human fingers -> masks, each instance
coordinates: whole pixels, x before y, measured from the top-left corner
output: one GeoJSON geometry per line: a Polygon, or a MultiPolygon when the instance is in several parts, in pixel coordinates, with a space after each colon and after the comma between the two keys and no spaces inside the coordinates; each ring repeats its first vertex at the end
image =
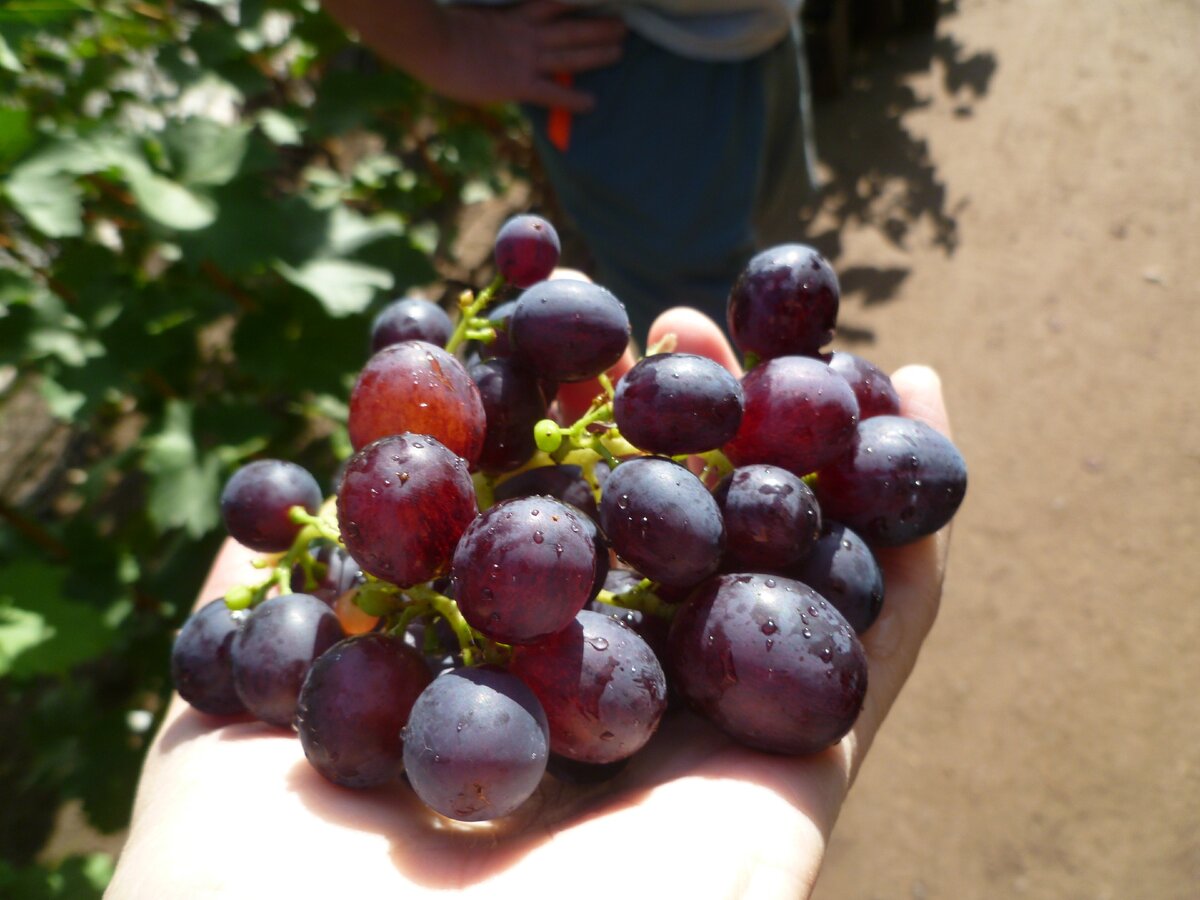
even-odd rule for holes
{"type": "Polygon", "coordinates": [[[571,113],[584,113],[589,111],[595,106],[595,100],[592,94],[577,89],[548,77],[534,76],[520,92],[519,100],[532,105],[564,109],[571,113]]]}
{"type": "Polygon", "coordinates": [[[717,323],[703,313],[693,308],[680,306],[669,309],[658,316],[649,328],[647,342],[650,347],[672,333],[675,337],[675,348],[677,352],[691,353],[709,358],[725,367],[737,377],[741,377],[742,369],[736,353],[717,323]]]}

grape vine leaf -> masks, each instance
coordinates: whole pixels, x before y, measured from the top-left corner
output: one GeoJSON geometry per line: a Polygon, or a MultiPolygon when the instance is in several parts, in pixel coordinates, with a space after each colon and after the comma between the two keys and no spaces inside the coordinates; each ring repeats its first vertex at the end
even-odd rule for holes
{"type": "Polygon", "coordinates": [[[92,606],[74,601],[63,594],[65,570],[39,561],[26,559],[15,561],[0,568],[0,642],[0,677],[24,678],[47,674],[65,674],[74,666],[101,654],[112,644],[114,633],[105,623],[102,613],[92,606]]]}
{"type": "Polygon", "coordinates": [[[215,453],[201,458],[194,441],[192,427],[192,404],[181,400],[170,400],[166,406],[163,429],[145,440],[144,469],[151,478],[147,511],[151,520],[162,531],[180,526],[194,538],[199,538],[219,523],[218,500],[220,485],[220,461],[215,453]]]}
{"type": "Polygon", "coordinates": [[[393,287],[394,279],[391,273],[383,269],[348,260],[316,258],[296,267],[280,262],[275,267],[285,279],[313,295],[331,316],[339,317],[361,312],[368,307],[377,290],[387,290],[393,287]]]}

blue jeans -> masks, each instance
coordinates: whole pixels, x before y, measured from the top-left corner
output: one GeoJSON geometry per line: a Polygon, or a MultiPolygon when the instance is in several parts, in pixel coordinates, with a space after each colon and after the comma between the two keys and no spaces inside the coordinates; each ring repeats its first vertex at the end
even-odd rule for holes
{"type": "Polygon", "coordinates": [[[582,235],[595,262],[595,278],[626,304],[639,343],[656,314],[673,305],[698,307],[724,325],[726,297],[734,279],[759,245],[758,232],[765,216],[783,217],[784,227],[772,225],[772,242],[787,232],[787,221],[809,188],[802,135],[796,50],[789,39],[758,57],[738,62],[709,62],[682,58],[631,33],[617,65],[576,76],[575,84],[598,100],[592,112],[572,117],[569,143],[564,153],[553,146],[546,134],[548,114],[544,108],[526,107],[537,149],[563,208],[582,235]]]}

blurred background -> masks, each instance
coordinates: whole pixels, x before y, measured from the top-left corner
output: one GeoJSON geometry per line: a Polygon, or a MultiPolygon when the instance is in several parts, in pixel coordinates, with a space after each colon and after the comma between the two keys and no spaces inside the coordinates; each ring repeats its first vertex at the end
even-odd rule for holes
{"type": "MultiPolygon", "coordinates": [[[[864,768],[833,837],[818,898],[1192,898],[1200,884],[1200,395],[1190,374],[1200,330],[1200,5],[1172,0],[809,1],[805,19],[813,69],[822,189],[795,217],[795,239],[816,244],[833,262],[845,289],[837,344],[889,368],[922,361],[939,369],[972,483],[958,519],[941,615],[915,673],[864,768]]],[[[0,897],[98,897],[119,851],[141,757],[168,692],[167,652],[219,537],[216,498],[225,476],[257,454],[293,458],[328,479],[345,451],[344,397],[365,355],[369,320],[386,301],[414,288],[442,301],[490,277],[490,240],[511,210],[556,211],[515,114],[441,104],[404,76],[379,67],[310,2],[11,1],[0,5],[0,897]]],[[[588,262],[568,233],[568,262],[588,262]]]]}

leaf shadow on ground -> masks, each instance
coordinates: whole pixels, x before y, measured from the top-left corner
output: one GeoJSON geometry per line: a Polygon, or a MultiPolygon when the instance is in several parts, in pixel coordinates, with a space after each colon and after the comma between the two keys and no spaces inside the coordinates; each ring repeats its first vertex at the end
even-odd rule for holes
{"type": "MultiPolygon", "coordinates": [[[[913,240],[927,240],[951,257],[959,245],[958,215],[967,203],[965,197],[955,200],[932,155],[929,145],[909,123],[910,116],[932,106],[936,93],[950,98],[956,118],[969,118],[988,91],[999,64],[995,56],[987,51],[970,49],[943,28],[936,34],[906,33],[864,39],[856,48],[847,82],[839,96],[816,101],[814,113],[817,151],[824,183],[798,213],[805,238],[835,264],[844,296],[868,306],[894,301],[911,270],[903,265],[838,265],[845,252],[846,235],[853,230],[873,230],[902,257],[913,240]]],[[[874,331],[851,322],[840,323],[839,336],[851,343],[873,343],[874,331]]],[[[953,4],[942,4],[943,20],[954,13],[953,4]]]]}

